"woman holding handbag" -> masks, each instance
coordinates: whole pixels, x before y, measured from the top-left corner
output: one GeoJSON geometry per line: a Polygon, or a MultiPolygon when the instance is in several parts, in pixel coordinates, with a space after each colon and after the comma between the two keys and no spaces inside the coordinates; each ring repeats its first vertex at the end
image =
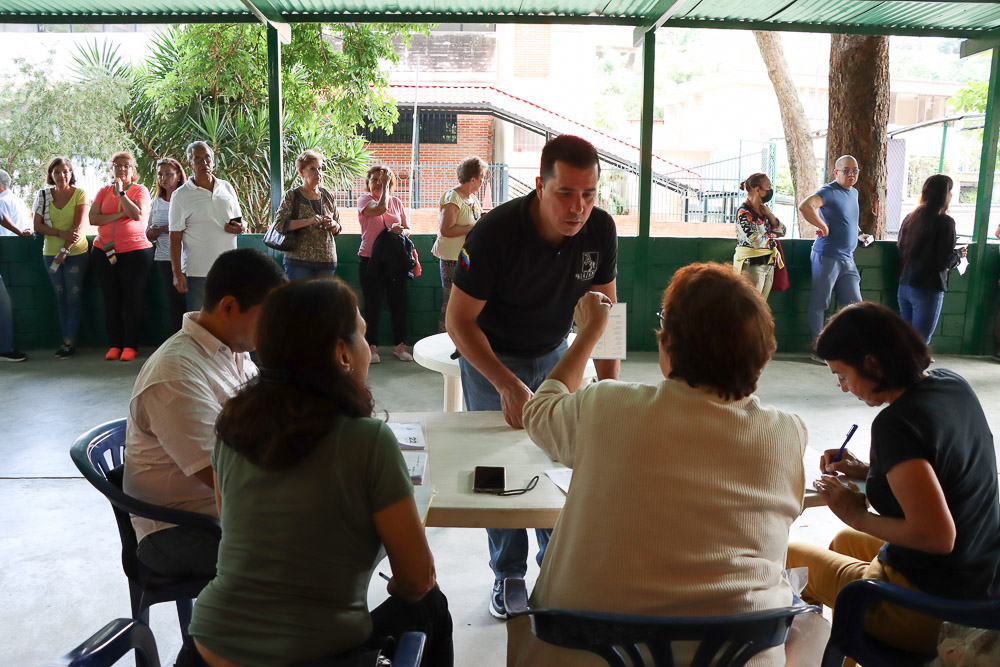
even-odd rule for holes
{"type": "Polygon", "coordinates": [[[43,259],[56,295],[59,319],[63,343],[55,353],[56,357],[63,360],[71,358],[75,353],[75,345],[82,317],[83,282],[89,262],[89,248],[86,236],[80,230],[89,208],[85,191],[77,186],[72,164],[68,157],[55,157],[48,163],[46,182],[50,187],[39,190],[32,209],[35,232],[44,236],[43,259]]]}
{"type": "Polygon", "coordinates": [[[746,191],[746,198],[737,211],[737,245],[734,257],[734,270],[745,276],[766,299],[771,290],[775,275],[775,269],[783,267],[783,260],[777,245],[776,237],[785,236],[785,227],[774,215],[766,204],[773,198],[772,184],[765,173],[754,173],[740,184],[740,189],[746,191]]]}
{"type": "Polygon", "coordinates": [[[306,150],[296,158],[296,166],[303,184],[286,192],[275,215],[275,225],[285,232],[287,243],[283,261],[285,270],[291,281],[321,275],[334,275],[337,265],[337,254],[335,237],[341,230],[338,211],[332,193],[323,186],[323,156],[315,150],[306,150]]]}
{"type": "Polygon", "coordinates": [[[379,322],[383,301],[387,296],[392,323],[394,347],[393,356],[402,361],[412,361],[413,357],[405,346],[407,309],[406,300],[406,275],[387,275],[381,272],[368,271],[375,239],[386,229],[395,234],[409,235],[409,229],[401,200],[392,194],[396,179],[392,170],[386,165],[376,164],[367,171],[365,182],[366,192],[359,197],[357,206],[362,238],[358,253],[361,289],[364,297],[364,317],[367,327],[365,336],[371,351],[371,363],[380,363],[380,358],[377,349],[379,322]]]}
{"type": "Polygon", "coordinates": [[[151,201],[149,190],[138,182],[135,160],[130,152],[122,151],[112,156],[109,167],[114,181],[97,192],[89,216],[90,223],[99,228],[92,251],[92,262],[102,289],[105,305],[105,322],[110,346],[105,358],[111,360],[133,361],[137,354],[144,287],[153,262],[154,252],[152,244],[146,236],[146,223],[150,213],[151,201]]]}

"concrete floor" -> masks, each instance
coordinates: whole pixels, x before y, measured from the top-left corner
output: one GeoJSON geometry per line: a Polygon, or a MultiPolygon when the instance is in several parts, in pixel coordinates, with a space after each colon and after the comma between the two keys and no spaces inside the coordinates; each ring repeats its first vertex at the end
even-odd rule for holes
{"type": "MultiPolygon", "coordinates": [[[[28,363],[0,365],[3,407],[0,411],[0,522],[7,536],[0,542],[0,665],[35,666],[64,653],[112,619],[129,615],[127,584],[120,565],[120,545],[109,504],[78,474],[67,453],[75,435],[100,422],[125,416],[133,382],[145,355],[135,363],[106,362],[98,350],[84,350],[70,362],[54,360],[49,349],[32,352],[28,363]]],[[[456,665],[503,666],[506,638],[503,624],[488,615],[487,600],[492,581],[483,530],[431,528],[427,530],[442,590],[448,595],[455,624],[456,665]]],[[[826,447],[839,445],[851,423],[858,423],[854,451],[863,451],[876,411],[840,392],[828,370],[800,356],[780,356],[767,367],[757,392],[763,402],[800,414],[808,426],[813,460],[826,447]]],[[[381,365],[372,367],[369,379],[380,411],[438,411],[442,406],[441,376],[416,365],[396,362],[386,348],[381,365]]],[[[958,371],[975,386],[995,432],[1000,424],[1000,369],[993,361],[977,358],[939,357],[937,365],[958,371]]],[[[171,665],[181,642],[173,606],[158,605],[152,609],[151,622],[164,664],[171,665]]],[[[839,528],[839,523],[824,507],[807,510],[793,526],[793,538],[824,545],[839,528]]],[[[633,353],[622,367],[622,380],[654,383],[661,378],[654,353],[633,353]]],[[[376,605],[384,595],[384,585],[375,577],[369,601],[376,605]]],[[[529,581],[538,574],[530,562],[529,581]]]]}

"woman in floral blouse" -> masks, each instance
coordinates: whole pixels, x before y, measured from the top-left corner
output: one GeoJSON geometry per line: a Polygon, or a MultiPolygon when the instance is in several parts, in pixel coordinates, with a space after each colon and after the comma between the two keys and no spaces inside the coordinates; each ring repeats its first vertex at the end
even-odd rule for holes
{"type": "Polygon", "coordinates": [[[784,236],[785,228],[766,204],[773,198],[772,184],[765,173],[754,173],[740,184],[740,189],[746,192],[746,198],[737,211],[737,245],[734,257],[734,269],[745,276],[766,299],[770,291],[774,278],[775,266],[784,266],[775,238],[784,236]]]}

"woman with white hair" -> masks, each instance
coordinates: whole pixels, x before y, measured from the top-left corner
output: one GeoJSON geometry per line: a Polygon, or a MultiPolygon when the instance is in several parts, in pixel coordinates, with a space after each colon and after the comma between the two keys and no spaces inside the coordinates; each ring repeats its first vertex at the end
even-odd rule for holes
{"type": "Polygon", "coordinates": [[[214,151],[205,141],[196,141],[188,145],[186,152],[187,161],[193,173],[191,178],[175,191],[171,200],[169,215],[170,247],[173,281],[178,292],[187,293],[187,307],[189,311],[200,310],[204,297],[205,279],[211,266],[221,253],[237,248],[236,236],[245,230],[240,206],[234,189],[230,183],[214,176],[214,151]]]}

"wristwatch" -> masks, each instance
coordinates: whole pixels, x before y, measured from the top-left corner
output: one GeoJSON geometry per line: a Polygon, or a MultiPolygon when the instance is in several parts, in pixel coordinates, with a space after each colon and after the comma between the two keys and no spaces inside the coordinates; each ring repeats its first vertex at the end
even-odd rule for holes
{"type": "Polygon", "coordinates": [[[59,248],[59,253],[63,254],[68,255],[70,254],[70,250],[64,247],[60,247],[62,248],[59,248]]]}
{"type": "Polygon", "coordinates": [[[126,196],[126,192],[125,190],[121,190],[119,193],[120,198],[121,197],[126,196]]]}

